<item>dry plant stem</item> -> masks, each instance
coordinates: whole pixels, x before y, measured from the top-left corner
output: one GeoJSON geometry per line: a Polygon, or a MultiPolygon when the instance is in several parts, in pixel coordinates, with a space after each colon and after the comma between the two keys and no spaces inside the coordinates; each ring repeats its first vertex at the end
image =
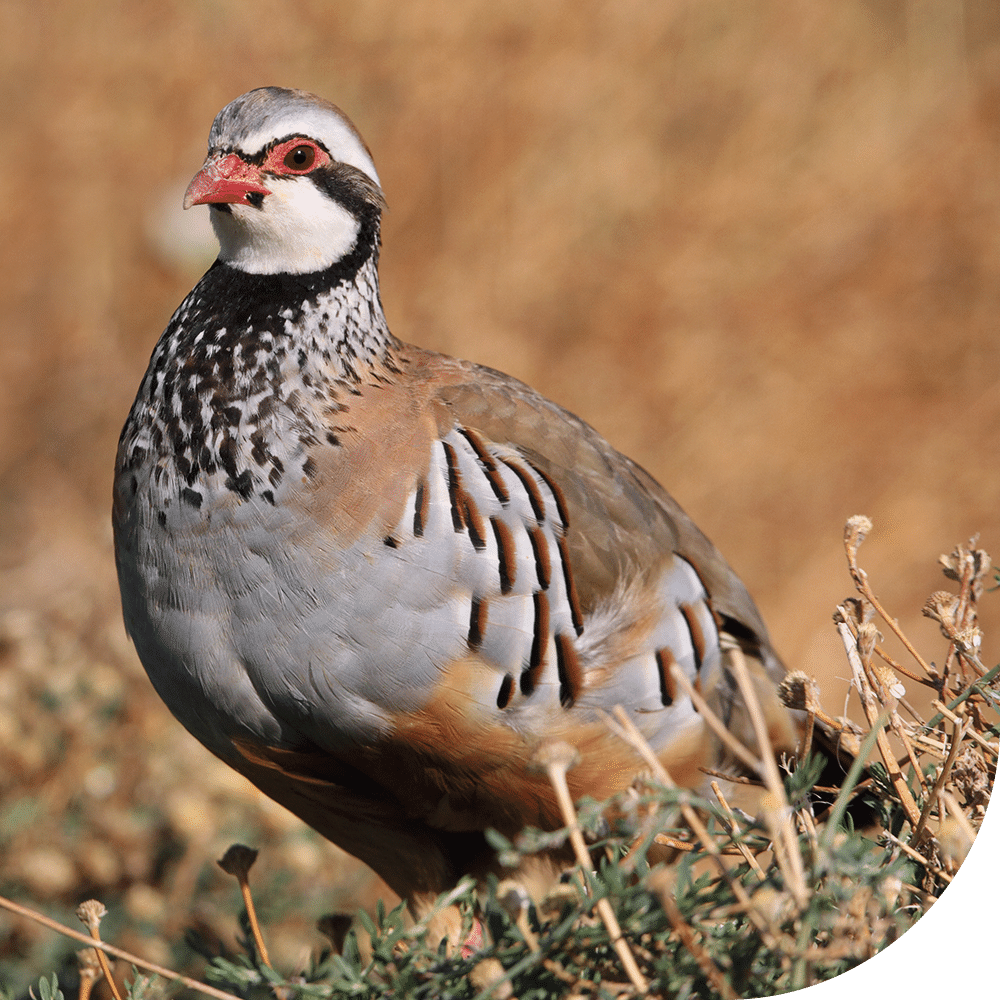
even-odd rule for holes
{"type": "Polygon", "coordinates": [[[948,750],[948,745],[943,742],[937,742],[922,734],[915,734],[915,740],[919,749],[922,754],[932,756],[940,760],[944,760],[947,756],[948,750]]]}
{"type": "Polygon", "coordinates": [[[919,821],[910,838],[912,843],[918,845],[931,812],[936,805],[941,817],[942,810],[938,800],[941,792],[949,776],[951,770],[967,731],[971,724],[967,719],[964,723],[956,722],[953,726],[951,747],[947,758],[938,775],[933,789],[929,795],[920,816],[919,821]]]}
{"type": "Polygon", "coordinates": [[[888,831],[883,831],[882,835],[902,850],[907,855],[917,861],[929,871],[948,883],[952,882],[952,876],[938,866],[930,861],[917,851],[888,831]]]}
{"type": "Polygon", "coordinates": [[[805,882],[805,868],[798,840],[791,821],[791,810],[787,801],[768,733],[767,723],[752,684],[742,651],[736,644],[725,650],[753,724],[763,765],[762,774],[769,793],[762,801],[773,798],[773,809],[765,809],[765,818],[774,823],[772,834],[781,843],[788,867],[785,873],[787,884],[798,906],[802,909],[808,905],[809,892],[805,882]]]}
{"type": "Polygon", "coordinates": [[[890,715],[890,725],[903,744],[906,752],[906,757],[913,768],[922,790],[926,790],[926,779],[917,754],[912,742],[909,737],[897,712],[893,711],[890,715]]]}
{"type": "Polygon", "coordinates": [[[223,870],[237,879],[257,951],[262,963],[272,968],[257,917],[249,885],[249,871],[257,859],[258,851],[240,844],[233,844],[218,863],[223,870]]]}
{"type": "Polygon", "coordinates": [[[152,973],[170,982],[178,982],[188,988],[219,1000],[241,1000],[241,998],[180,974],[174,971],[150,962],[122,949],[102,941],[96,941],[90,936],[77,931],[27,907],[21,905],[0,895],[0,907],[37,923],[72,939],[88,945],[98,952],[105,952],[152,973]]]}
{"type": "Polygon", "coordinates": [[[805,731],[798,749],[798,755],[800,760],[805,760],[809,755],[811,751],[815,725],[816,715],[815,711],[807,711],[805,731]]]}
{"type": "MultiPolygon", "coordinates": [[[[986,686],[990,684],[1000,676],[1000,664],[992,669],[982,677],[975,681],[962,693],[947,703],[948,710],[955,711],[963,702],[976,695],[986,696],[986,686]]],[[[926,723],[928,729],[937,726],[943,716],[939,713],[926,723]]]]}
{"type": "MultiPolygon", "coordinates": [[[[682,800],[680,804],[682,814],[711,857],[747,915],[767,942],[772,942],[775,936],[766,918],[756,908],[741,882],[734,878],[722,860],[722,853],[693,808],[682,800]]],[[[650,767],[659,782],[667,788],[675,791],[678,787],[623,708],[619,705],[614,708],[614,719],[600,713],[609,729],[636,749],[650,767]]],[[[721,994],[725,996],[734,996],[721,971],[693,938],[693,932],[681,916],[668,890],[664,890],[659,896],[674,929],[721,994]],[[725,993],[719,983],[725,983],[725,993]],[[709,964],[713,972],[708,971],[709,964]]]]}
{"type": "MultiPolygon", "coordinates": [[[[686,853],[692,852],[698,847],[696,843],[678,840],[662,834],[658,834],[653,838],[656,844],[686,853]]],[[[746,857],[746,848],[744,844],[723,848],[718,851],[720,856],[734,857],[741,856],[746,857]]],[[[627,859],[623,859],[621,863],[624,865],[627,859]]]]}
{"type": "Polygon", "coordinates": [[[717,781],[711,781],[711,787],[716,797],[729,819],[731,832],[737,847],[744,858],[762,883],[766,881],[766,877],[758,862],[745,845],[735,839],[740,831],[738,823],[717,781]]]}
{"type": "Polygon", "coordinates": [[[819,847],[819,837],[815,822],[809,810],[803,809],[798,812],[798,814],[801,824],[809,840],[814,857],[819,847]]]}
{"type": "MultiPolygon", "coordinates": [[[[682,800],[679,804],[684,818],[713,860],[718,869],[751,920],[762,934],[771,935],[771,929],[765,917],[757,910],[741,882],[734,878],[722,859],[722,853],[696,812],[687,801],[682,800]]],[[[600,716],[611,731],[635,748],[650,767],[657,780],[666,788],[674,790],[678,787],[620,704],[614,708],[614,719],[601,712],[600,716]]]]}
{"type": "Polygon", "coordinates": [[[103,974],[98,954],[94,948],[87,948],[77,952],[79,977],[78,1000],[89,1000],[93,987],[103,974]]]}
{"type": "Polygon", "coordinates": [[[902,665],[883,650],[881,646],[875,645],[875,653],[889,666],[894,670],[904,675],[910,679],[925,686],[930,687],[936,690],[938,685],[926,677],[921,676],[902,665]]]}
{"type": "MultiPolygon", "coordinates": [[[[107,912],[103,904],[96,900],[88,900],[80,905],[77,910],[77,916],[85,925],[94,941],[101,942],[99,929],[100,921],[107,912]]],[[[107,957],[102,951],[98,950],[97,955],[102,971],[115,1000],[123,1000],[112,973],[107,957]]]]}
{"type": "MultiPolygon", "coordinates": [[[[926,780],[916,752],[895,706],[901,699],[901,693],[897,692],[890,697],[881,699],[889,712],[888,721],[890,727],[903,745],[906,752],[906,757],[916,773],[921,789],[926,789],[926,780]]],[[[879,653],[877,643],[873,643],[870,651],[860,657],[865,673],[874,691],[888,689],[879,682],[880,670],[871,663],[871,652],[879,653]]],[[[844,621],[854,637],[859,653],[862,648],[861,632],[850,619],[845,617],[844,621]]],[[[899,665],[891,663],[883,656],[892,671],[899,665]]],[[[933,689],[937,690],[937,685],[928,683],[933,689]]],[[[908,676],[913,677],[908,671],[902,671],[908,676]]],[[[898,682],[897,678],[890,679],[898,682]]]]}
{"type": "Polygon", "coordinates": [[[925,725],[925,721],[920,714],[908,700],[905,696],[899,699],[900,703],[916,723],[921,726],[925,725]]]}
{"type": "Polygon", "coordinates": [[[663,834],[658,834],[654,836],[654,842],[659,845],[668,847],[672,849],[687,853],[694,851],[697,845],[693,842],[681,841],[663,834]]]}
{"type": "Polygon", "coordinates": [[[670,669],[671,675],[675,681],[691,699],[696,709],[716,736],[751,770],[758,774],[763,774],[763,765],[726,727],[716,715],[702,695],[696,690],[678,665],[672,665],[670,669]]]}
{"type": "MultiPolygon", "coordinates": [[[[866,717],[870,726],[874,728],[878,723],[881,712],[874,693],[871,689],[857,647],[857,642],[846,620],[847,616],[843,608],[838,608],[842,618],[836,625],[845,648],[866,717]]],[[[876,737],[876,742],[883,760],[911,826],[915,827],[920,819],[920,812],[910,791],[903,778],[884,731],[880,729],[876,737]]]]}
{"type": "Polygon", "coordinates": [[[670,891],[664,891],[659,894],[665,912],[671,925],[709,980],[717,993],[726,1000],[738,1000],[736,994],[711,957],[700,944],[692,928],[684,919],[670,891]]]}
{"type": "MultiPolygon", "coordinates": [[[[102,951],[98,950],[98,958],[103,974],[104,978],[107,982],[113,996],[115,1000],[122,1000],[121,994],[119,990],[110,967],[107,956],[102,951]]],[[[95,940],[100,940],[96,937],[95,940]]]]}
{"type": "MultiPolygon", "coordinates": [[[[879,601],[869,584],[867,574],[859,565],[857,559],[857,549],[871,525],[870,520],[865,530],[856,533],[851,530],[853,519],[848,520],[848,528],[845,532],[845,546],[850,572],[856,588],[863,597],[868,600],[885,623],[897,636],[929,678],[938,678],[937,672],[927,663],[902,631],[897,621],[888,614],[879,601]]],[[[841,613],[847,616],[841,608],[841,613]]]]}
{"type": "MultiPolygon", "coordinates": [[[[583,872],[587,872],[591,865],[591,860],[579,826],[566,776],[572,757],[572,748],[567,748],[571,752],[564,757],[556,752],[546,753],[539,763],[544,767],[554,791],[575,854],[583,872]]],[[[609,901],[603,897],[596,901],[595,907],[606,929],[617,954],[630,981],[638,992],[643,995],[648,993],[648,983],[642,974],[625,938],[609,901]]],[[[560,745],[554,744],[545,749],[557,751],[560,745]]]]}
{"type": "Polygon", "coordinates": [[[707,776],[721,779],[731,784],[748,785],[752,785],[756,787],[760,787],[760,782],[752,780],[746,776],[729,773],[719,770],[702,766],[698,769],[707,776]]]}
{"type": "MultiPolygon", "coordinates": [[[[991,743],[987,740],[975,729],[970,727],[967,732],[968,737],[978,744],[988,752],[995,756],[1000,755],[1000,746],[991,743]]],[[[960,719],[952,712],[939,700],[933,701],[933,707],[952,723],[960,723],[960,719]]]]}
{"type": "Polygon", "coordinates": [[[262,962],[272,968],[257,918],[248,881],[244,878],[240,883],[240,889],[257,950],[262,962]]]}

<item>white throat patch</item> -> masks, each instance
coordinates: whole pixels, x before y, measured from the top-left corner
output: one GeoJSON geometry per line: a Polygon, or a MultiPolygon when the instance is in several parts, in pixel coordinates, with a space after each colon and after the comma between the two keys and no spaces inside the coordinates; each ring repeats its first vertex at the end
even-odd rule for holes
{"type": "Polygon", "coordinates": [[[247,272],[261,274],[288,273],[308,273],[326,269],[343,257],[354,247],[359,231],[358,220],[335,200],[323,192],[307,177],[278,178],[269,175],[265,182],[271,193],[265,196],[260,207],[235,204],[229,206],[230,211],[211,210],[211,221],[220,245],[220,259],[247,272]]]}

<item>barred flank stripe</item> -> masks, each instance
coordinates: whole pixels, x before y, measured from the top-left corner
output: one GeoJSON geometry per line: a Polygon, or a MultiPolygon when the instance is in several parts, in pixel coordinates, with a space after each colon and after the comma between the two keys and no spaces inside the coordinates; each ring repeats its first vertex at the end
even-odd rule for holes
{"type": "Polygon", "coordinates": [[[545,519],[545,507],[543,498],[532,475],[515,461],[507,459],[501,459],[519,479],[529,499],[535,519],[540,523],[545,519]]]}
{"type": "Polygon", "coordinates": [[[700,670],[706,654],[706,648],[704,634],[693,607],[687,603],[682,603],[678,606],[687,625],[693,648],[696,670],[700,670]]]}
{"type": "Polygon", "coordinates": [[[570,638],[561,633],[556,633],[555,640],[557,663],[557,671],[560,684],[560,703],[565,708],[569,708],[574,704],[582,686],[582,672],[581,667],[575,646],[570,638]]]}
{"type": "Polygon", "coordinates": [[[464,527],[463,513],[460,501],[461,479],[454,448],[447,442],[442,442],[446,458],[448,473],[448,490],[451,507],[453,524],[455,532],[461,532],[464,527]]]}
{"type": "Polygon", "coordinates": [[[464,521],[467,527],[470,540],[476,551],[482,551],[486,548],[485,529],[485,523],[471,494],[466,491],[462,490],[460,499],[464,521]]]}
{"type": "Polygon", "coordinates": [[[664,706],[672,705],[676,696],[676,682],[671,673],[671,667],[677,664],[671,650],[665,646],[655,651],[655,658],[659,675],[661,701],[664,706]]]}
{"type": "Polygon", "coordinates": [[[535,561],[538,584],[542,590],[548,589],[551,581],[551,566],[547,541],[540,527],[534,526],[527,529],[535,561]]]}
{"type": "Polygon", "coordinates": [[[425,482],[422,478],[418,483],[415,495],[413,522],[413,532],[415,537],[422,537],[427,516],[428,510],[428,502],[427,491],[425,482]]]}
{"type": "Polygon", "coordinates": [[[509,704],[514,691],[514,678],[512,674],[508,673],[504,676],[497,698],[497,707],[504,710],[509,704]]]}
{"type": "Polygon", "coordinates": [[[501,594],[505,595],[510,593],[516,580],[516,562],[515,543],[510,529],[507,524],[495,517],[490,518],[497,544],[498,552],[498,564],[501,594]]]}
{"type": "Polygon", "coordinates": [[[570,607],[572,620],[577,636],[582,635],[584,628],[584,621],[570,563],[565,536],[560,536],[558,540],[558,547],[563,570],[567,597],[570,607]]]}
{"type": "Polygon", "coordinates": [[[539,591],[533,593],[535,615],[533,640],[527,668],[522,671],[520,682],[521,690],[524,695],[530,695],[535,689],[539,677],[544,667],[544,658],[548,643],[549,635],[549,604],[546,593],[539,591]]]}
{"type": "Polygon", "coordinates": [[[556,506],[561,525],[564,531],[568,526],[568,517],[565,497],[561,489],[550,475],[544,471],[537,465],[529,463],[531,468],[547,485],[552,493],[556,506]]]}
{"type": "Polygon", "coordinates": [[[535,591],[533,595],[535,615],[534,622],[534,632],[529,664],[530,667],[537,667],[542,664],[549,637],[549,622],[550,618],[548,598],[544,592],[535,591]]]}
{"type": "Polygon", "coordinates": [[[489,453],[484,442],[478,433],[467,428],[459,427],[458,431],[465,437],[475,452],[482,466],[484,474],[498,500],[505,506],[509,503],[509,493],[492,457],[489,453]]]}
{"type": "Polygon", "coordinates": [[[487,622],[488,608],[488,602],[484,599],[474,596],[471,601],[469,630],[467,639],[470,649],[475,650],[481,645],[487,622]]]}

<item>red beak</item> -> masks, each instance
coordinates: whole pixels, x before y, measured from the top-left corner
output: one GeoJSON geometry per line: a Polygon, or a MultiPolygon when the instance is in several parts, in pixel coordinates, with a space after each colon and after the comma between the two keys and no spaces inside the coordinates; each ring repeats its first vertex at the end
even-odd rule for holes
{"type": "Polygon", "coordinates": [[[222,203],[239,204],[245,202],[248,195],[252,193],[266,195],[271,192],[262,183],[260,168],[248,163],[236,154],[231,153],[225,156],[210,159],[195,176],[187,189],[183,204],[184,209],[201,204],[222,203]]]}

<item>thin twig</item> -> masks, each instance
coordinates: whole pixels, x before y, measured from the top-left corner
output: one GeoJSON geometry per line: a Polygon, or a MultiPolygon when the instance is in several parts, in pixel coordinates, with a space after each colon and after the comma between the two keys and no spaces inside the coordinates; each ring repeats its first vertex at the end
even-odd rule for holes
{"type": "Polygon", "coordinates": [[[737,848],[758,877],[761,882],[766,881],[766,876],[756,859],[745,845],[737,839],[740,832],[740,827],[717,781],[711,781],[711,787],[716,797],[729,819],[731,835],[737,848]]]}
{"type": "MultiPolygon", "coordinates": [[[[91,899],[80,904],[76,911],[78,919],[87,927],[92,938],[96,943],[101,941],[99,928],[101,920],[107,913],[105,906],[99,900],[91,899]]],[[[105,979],[115,1000],[122,1000],[121,994],[110,967],[107,957],[103,952],[98,950],[96,954],[105,979]]]]}
{"type": "Polygon", "coordinates": [[[249,885],[249,872],[259,854],[256,850],[240,844],[232,844],[217,863],[222,870],[236,878],[240,889],[252,934],[258,954],[263,964],[272,968],[257,917],[249,885]]]}
{"type": "Polygon", "coordinates": [[[928,870],[945,881],[950,883],[952,880],[952,876],[938,866],[933,863],[917,851],[888,831],[883,831],[882,835],[887,839],[896,845],[906,854],[921,864],[928,870]]]}
{"type": "MultiPolygon", "coordinates": [[[[583,872],[587,872],[592,864],[577,818],[566,776],[576,757],[576,750],[568,744],[553,741],[544,744],[535,755],[535,763],[546,772],[554,791],[575,854],[583,872]]],[[[649,985],[639,968],[619,925],[609,900],[604,896],[596,901],[595,906],[628,977],[638,992],[643,995],[648,993],[649,985]]]]}
{"type": "MultiPolygon", "coordinates": [[[[1000,755],[1000,746],[991,743],[987,740],[975,729],[970,727],[966,735],[994,756],[1000,755]]],[[[959,717],[952,712],[939,700],[934,700],[933,705],[938,712],[950,721],[954,723],[960,723],[959,717]]]]}
{"type": "Polygon", "coordinates": [[[232,994],[218,989],[141,958],[129,952],[103,941],[96,941],[91,937],[62,924],[36,911],[21,905],[0,895],[0,907],[47,927],[63,935],[121,959],[131,964],[144,969],[170,982],[176,981],[191,989],[220,1000],[242,1000],[232,994]]]}
{"type": "Polygon", "coordinates": [[[698,692],[678,665],[674,664],[669,668],[671,676],[691,699],[698,712],[712,731],[749,769],[763,777],[763,766],[760,760],[732,734],[711,708],[703,696],[698,692]]]}
{"type": "MultiPolygon", "coordinates": [[[[962,693],[947,703],[948,709],[952,711],[968,699],[978,694],[985,695],[986,686],[990,684],[1000,676],[1000,664],[974,682],[962,693]]],[[[938,725],[943,717],[940,712],[925,724],[928,729],[932,729],[938,725]]]]}
{"type": "Polygon", "coordinates": [[[971,724],[970,719],[963,722],[956,720],[953,730],[951,747],[948,755],[938,775],[933,789],[929,795],[920,816],[919,821],[910,838],[912,843],[919,843],[931,811],[937,800],[949,776],[960,747],[971,724]]]}
{"type": "Polygon", "coordinates": [[[671,925],[709,980],[717,993],[726,1000],[737,1000],[737,995],[712,958],[697,939],[692,928],[684,919],[671,892],[666,889],[659,893],[661,903],[671,925]]]}
{"type": "Polygon", "coordinates": [[[753,725],[763,766],[762,772],[769,794],[762,797],[761,803],[769,826],[773,823],[772,836],[783,848],[775,854],[781,864],[782,854],[787,861],[786,882],[798,906],[805,909],[809,900],[809,892],[805,882],[804,865],[798,840],[791,821],[791,809],[787,800],[768,732],[767,722],[753,686],[742,650],[734,643],[724,648],[753,725]]]}
{"type": "MultiPolygon", "coordinates": [[[[870,726],[874,729],[881,714],[874,692],[871,690],[858,649],[858,644],[846,619],[848,613],[840,606],[838,610],[841,617],[837,624],[837,629],[841,636],[863,707],[870,726]]],[[[884,730],[880,728],[876,735],[876,742],[884,763],[895,788],[901,804],[912,826],[919,822],[920,812],[896,762],[884,730]]]]}
{"type": "MultiPolygon", "coordinates": [[[[685,820],[710,856],[736,897],[758,929],[765,934],[770,934],[769,923],[754,905],[744,886],[733,875],[722,859],[722,852],[694,809],[689,802],[682,797],[678,803],[685,820]]],[[[610,730],[633,747],[648,764],[657,780],[667,789],[678,790],[677,785],[621,705],[614,708],[613,718],[602,712],[598,713],[610,730]]]]}
{"type": "Polygon", "coordinates": [[[927,677],[923,677],[901,664],[888,654],[880,645],[875,645],[875,652],[884,662],[894,670],[905,675],[905,676],[918,683],[936,690],[938,685],[927,677]]]}
{"type": "Polygon", "coordinates": [[[845,529],[845,546],[850,572],[856,588],[872,606],[886,624],[897,636],[926,674],[933,679],[938,677],[938,673],[927,663],[903,632],[897,621],[889,615],[877,598],[868,581],[867,573],[859,566],[857,559],[857,550],[867,534],[872,528],[872,522],[867,517],[855,516],[848,519],[845,529]]]}

